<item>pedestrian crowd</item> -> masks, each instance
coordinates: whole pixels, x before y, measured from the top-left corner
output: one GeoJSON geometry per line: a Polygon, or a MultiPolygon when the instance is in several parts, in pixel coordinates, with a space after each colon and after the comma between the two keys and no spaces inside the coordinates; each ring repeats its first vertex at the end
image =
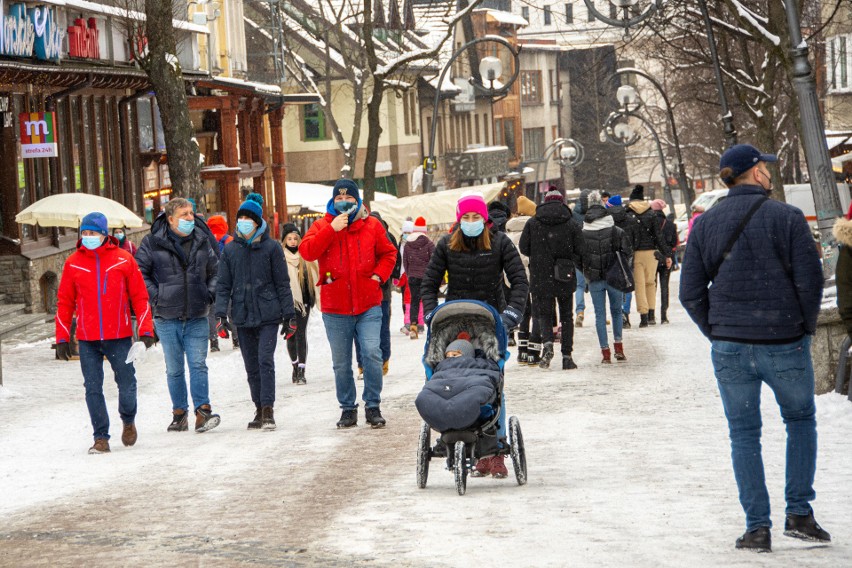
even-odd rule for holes
{"type": "MultiPolygon", "coordinates": [[[[207,353],[219,350],[218,339],[230,337],[241,352],[254,411],[247,429],[275,429],[276,375],[274,355],[279,336],[286,341],[294,384],[306,384],[310,312],[319,312],[331,350],[336,396],[341,413],[337,428],[358,426],[358,378],[366,423],[377,429],[385,426],[380,397],[391,359],[390,322],[392,284],[400,287],[405,324],[401,332],[417,341],[440,300],[477,300],[493,307],[518,348],[518,364],[549,369],[558,349],[564,372],[589,364],[574,358],[574,333],[585,325],[586,294],[593,304],[602,364],[627,361],[623,329],[668,324],[670,272],[677,269],[678,232],[664,200],[645,200],[643,185],[635,186],[627,199],[604,191],[584,189],[572,208],[558,188],[551,186],[538,205],[523,195],[511,207],[471,191],[458,200],[452,230],[434,239],[423,216],[404,221],[399,245],[379,213],[368,211],[356,182],[342,178],[334,186],[324,215],[304,233],[292,223],[284,224],[279,243],[264,218],[262,196],[250,193],[239,209],[232,232],[224,216],[203,217],[190,199],[172,198],[136,250],[121,227],[109,234],[107,219],[95,211],[82,220],[77,250],[66,261],[59,290],[56,323],[57,358],[71,357],[71,328],[75,325],[94,442],[89,453],[109,453],[109,419],[103,394],[103,359],[110,362],[118,386],[123,445],[135,444],[136,382],[131,353],[134,334],[148,349],[158,341],[162,345],[172,409],[168,431],[186,431],[193,415],[195,432],[208,432],[222,422],[209,400],[207,353]],[[638,320],[630,320],[634,293],[638,320]]],[[[727,199],[693,219],[680,285],[680,301],[712,345],[711,355],[730,432],[733,465],[748,529],[735,546],[762,551],[771,549],[769,507],[760,449],[760,388],[763,381],[774,390],[788,434],[785,534],[822,541],[831,539],[813,518],[816,429],[810,347],[823,286],[819,260],[802,211],[766,198],[772,186],[766,165],[776,158],[743,144],[724,153],[719,172],[730,189],[727,199]]],[[[448,360],[438,372],[456,369],[494,370],[476,359],[471,343],[461,337],[446,349],[448,360]]],[[[476,473],[505,478],[503,455],[481,460],[476,473]]],[[[837,237],[852,242],[852,229],[841,227],[837,237]]],[[[845,299],[840,308],[852,315],[852,300],[845,299]]]]}

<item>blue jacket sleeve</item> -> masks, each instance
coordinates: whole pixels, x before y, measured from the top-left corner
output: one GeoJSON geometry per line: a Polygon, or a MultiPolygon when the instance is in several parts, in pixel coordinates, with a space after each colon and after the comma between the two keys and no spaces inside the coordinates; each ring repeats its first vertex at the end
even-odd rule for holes
{"type": "Polygon", "coordinates": [[[703,261],[701,249],[701,226],[698,219],[693,227],[685,252],[682,266],[679,296],[682,304],[691,318],[696,323],[703,334],[709,338],[711,334],[711,330],[709,322],[709,296],[708,287],[710,283],[710,279],[703,261]]]}

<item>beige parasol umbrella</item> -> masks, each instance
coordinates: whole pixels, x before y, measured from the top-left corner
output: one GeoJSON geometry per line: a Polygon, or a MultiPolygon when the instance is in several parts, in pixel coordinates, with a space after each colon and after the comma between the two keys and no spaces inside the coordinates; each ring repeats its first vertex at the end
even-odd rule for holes
{"type": "Polygon", "coordinates": [[[63,193],[49,196],[37,201],[16,215],[15,222],[24,224],[37,225],[44,227],[61,227],[78,228],[83,218],[88,214],[94,212],[100,212],[106,216],[110,228],[126,227],[131,228],[137,228],[143,226],[143,220],[123,205],[113,200],[101,196],[83,193],[63,193]]]}

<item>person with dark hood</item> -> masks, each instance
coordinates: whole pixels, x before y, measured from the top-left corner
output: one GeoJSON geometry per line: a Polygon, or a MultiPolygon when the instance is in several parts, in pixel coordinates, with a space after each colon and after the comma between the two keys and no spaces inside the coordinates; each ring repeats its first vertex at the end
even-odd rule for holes
{"type": "Polygon", "coordinates": [[[660,289],[660,324],[668,324],[667,313],[669,302],[669,283],[677,246],[677,229],[674,223],[669,222],[664,212],[667,204],[661,199],[656,199],[651,202],[651,207],[660,226],[660,232],[666,248],[670,256],[666,256],[663,260],[659,262],[657,271],[659,279],[660,289]]]}
{"type": "MultiPolygon", "coordinates": [[[[639,227],[638,223],[633,215],[628,215],[623,203],[621,195],[615,195],[610,197],[607,203],[607,212],[613,219],[616,226],[625,232],[630,241],[631,249],[635,246],[636,231],[639,227]]],[[[632,292],[624,293],[624,299],[622,305],[622,322],[623,328],[630,328],[631,324],[629,319],[629,315],[631,310],[632,292]]]]}
{"type": "Polygon", "coordinates": [[[278,241],[270,237],[269,228],[263,217],[263,198],[260,194],[250,193],[237,211],[236,229],[233,241],[226,245],[220,261],[215,305],[219,331],[232,331],[227,316],[229,305],[240,343],[240,347],[255,412],[254,419],[248,423],[248,429],[272,430],[276,428],[274,417],[274,406],[276,398],[275,354],[279,325],[281,336],[288,340],[297,332],[297,323],[287,266],[282,248],[278,241]]]}
{"type": "Polygon", "coordinates": [[[120,248],[135,256],[138,248],[134,243],[127,238],[126,229],[123,227],[118,227],[113,229],[112,234],[118,241],[120,248]]]}
{"type": "Polygon", "coordinates": [[[583,245],[583,238],[580,227],[573,221],[571,212],[558,191],[549,191],[545,196],[543,203],[537,207],[535,215],[526,225],[520,240],[520,253],[529,257],[530,286],[534,309],[534,317],[538,319],[543,341],[539,368],[548,368],[554,355],[554,335],[553,331],[554,301],[558,304],[562,333],[561,341],[562,369],[569,370],[578,368],[572,358],[574,329],[573,322],[572,297],[576,286],[576,269],[581,266],[581,253],[583,245]]]}
{"type": "MultiPolygon", "coordinates": [[[[588,284],[582,270],[578,267],[576,271],[576,289],[575,296],[576,318],[575,324],[578,328],[583,326],[585,306],[585,294],[588,290],[588,284]]],[[[573,219],[578,226],[582,226],[584,222],[585,214],[588,208],[588,195],[592,191],[587,189],[582,191],[572,212],[573,219]]]]}
{"type": "Polygon", "coordinates": [[[358,408],[352,364],[352,346],[357,334],[364,366],[364,386],[362,398],[365,404],[366,421],[374,428],[382,428],[387,424],[380,411],[381,393],[383,384],[381,343],[383,293],[381,285],[390,279],[395,267],[398,253],[396,248],[387,237],[386,229],[377,218],[362,214],[363,207],[359,188],[353,180],[341,179],[335,183],[325,216],[314,223],[304,237],[299,249],[306,261],[318,261],[320,272],[320,290],[324,324],[331,349],[337,399],[342,412],[337,428],[349,428],[357,426],[358,408]]]}
{"type": "Polygon", "coordinates": [[[636,185],[631,193],[628,208],[628,213],[634,216],[638,223],[634,243],[634,273],[637,307],[640,317],[640,329],[656,323],[655,317],[656,301],[656,276],[659,263],[664,261],[669,268],[672,262],[672,252],[667,250],[662,238],[656,217],[649,203],[644,200],[644,186],[636,185]]]}
{"type": "Polygon", "coordinates": [[[319,280],[318,267],[315,262],[307,262],[302,258],[298,248],[301,241],[301,232],[295,224],[289,222],[283,226],[283,245],[285,257],[296,316],[296,331],[294,335],[286,340],[287,348],[293,368],[292,382],[299,385],[306,385],[306,361],[308,349],[307,330],[311,309],[319,302],[316,292],[316,287],[319,280]]]}
{"type": "Polygon", "coordinates": [[[498,200],[496,200],[488,204],[488,213],[489,223],[492,231],[501,232],[506,233],[506,225],[511,216],[511,210],[506,204],[498,200]]]}

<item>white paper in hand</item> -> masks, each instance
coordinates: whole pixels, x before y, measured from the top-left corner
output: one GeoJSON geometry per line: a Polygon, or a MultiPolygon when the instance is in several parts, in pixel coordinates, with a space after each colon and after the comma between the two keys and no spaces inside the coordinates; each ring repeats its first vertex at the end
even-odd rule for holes
{"type": "Polygon", "coordinates": [[[136,341],[138,342],[134,342],[129,350],[125,363],[134,364],[142,358],[146,351],[146,347],[144,343],[140,341],[136,341]]]}

